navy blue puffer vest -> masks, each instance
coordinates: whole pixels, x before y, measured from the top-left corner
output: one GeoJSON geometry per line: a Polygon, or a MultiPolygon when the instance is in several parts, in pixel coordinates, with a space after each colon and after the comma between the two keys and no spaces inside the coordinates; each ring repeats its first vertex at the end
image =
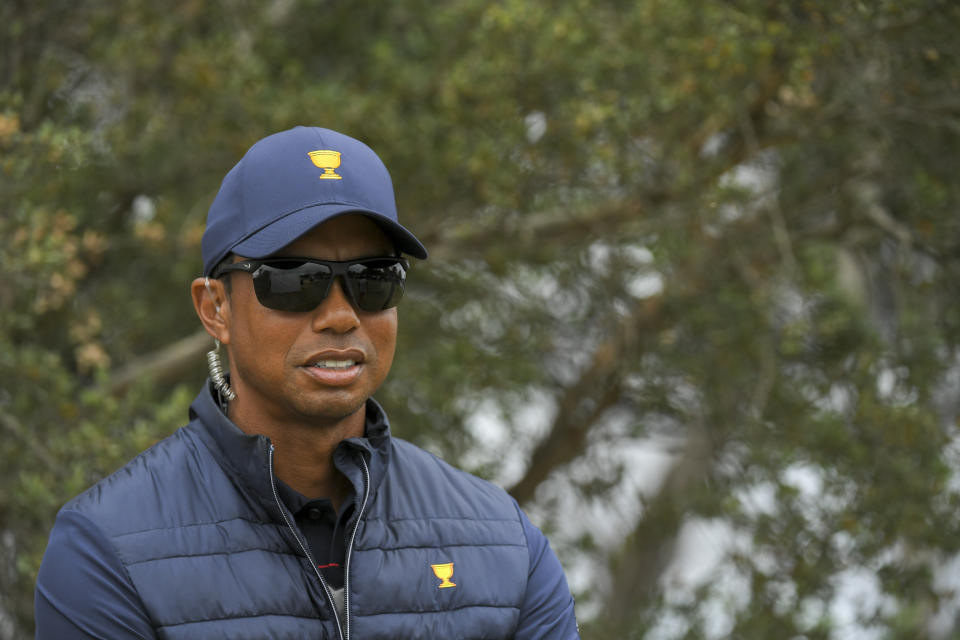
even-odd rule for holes
{"type": "Polygon", "coordinates": [[[335,462],[355,486],[359,511],[347,561],[347,616],[339,625],[328,594],[303,550],[305,542],[286,507],[277,499],[273,480],[271,444],[265,437],[245,435],[225,417],[206,391],[191,406],[191,422],[67,505],[94,520],[114,545],[161,638],[177,639],[330,638],[380,639],[415,638],[511,638],[516,627],[527,579],[529,556],[517,506],[502,489],[457,470],[427,452],[391,436],[380,406],[368,402],[368,438],[344,441],[335,453],[335,462]]]}

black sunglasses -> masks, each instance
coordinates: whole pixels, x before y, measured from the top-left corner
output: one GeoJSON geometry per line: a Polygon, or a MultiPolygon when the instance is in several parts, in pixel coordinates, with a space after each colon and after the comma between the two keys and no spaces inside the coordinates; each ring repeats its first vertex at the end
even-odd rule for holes
{"type": "Polygon", "coordinates": [[[258,301],[267,308],[283,311],[304,312],[313,310],[328,296],[334,279],[340,277],[345,294],[359,310],[371,312],[380,311],[396,306],[403,294],[408,262],[400,257],[382,257],[345,261],[328,261],[309,258],[279,257],[256,260],[247,260],[222,266],[214,272],[213,277],[218,278],[225,273],[235,271],[251,272],[258,301]]]}

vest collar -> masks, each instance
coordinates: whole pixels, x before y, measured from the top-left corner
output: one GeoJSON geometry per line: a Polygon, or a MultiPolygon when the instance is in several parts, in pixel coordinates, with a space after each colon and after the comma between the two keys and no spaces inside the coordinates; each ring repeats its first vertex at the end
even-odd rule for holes
{"type": "MultiPolygon", "coordinates": [[[[213,454],[219,463],[234,479],[257,495],[262,504],[273,506],[274,502],[269,466],[270,439],[265,436],[247,434],[229,420],[216,401],[216,391],[208,379],[190,407],[191,424],[187,428],[196,433],[213,454]]],[[[340,443],[334,453],[334,463],[351,481],[358,496],[362,498],[363,478],[359,463],[355,457],[357,452],[366,459],[370,475],[371,496],[377,489],[386,473],[390,450],[390,425],[384,410],[372,397],[366,404],[365,437],[347,439],[340,443]]],[[[269,507],[268,512],[272,514],[277,510],[269,507]]]]}

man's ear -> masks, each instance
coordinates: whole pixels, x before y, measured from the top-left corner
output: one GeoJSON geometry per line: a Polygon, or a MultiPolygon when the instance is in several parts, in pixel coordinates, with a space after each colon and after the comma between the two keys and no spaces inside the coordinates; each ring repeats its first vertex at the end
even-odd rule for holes
{"type": "Polygon", "coordinates": [[[218,279],[213,279],[202,277],[193,280],[191,284],[191,292],[194,305],[197,315],[208,333],[215,339],[224,344],[230,344],[229,323],[229,298],[223,283],[218,279]]]}

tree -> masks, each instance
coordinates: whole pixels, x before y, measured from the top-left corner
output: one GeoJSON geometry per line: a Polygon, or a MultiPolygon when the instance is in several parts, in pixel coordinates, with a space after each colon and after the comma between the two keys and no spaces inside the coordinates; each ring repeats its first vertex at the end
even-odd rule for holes
{"type": "Polygon", "coordinates": [[[138,0],[102,8],[52,1],[0,7],[0,176],[0,428],[0,526],[7,569],[0,573],[0,637],[21,637],[31,626],[32,583],[57,506],[178,425],[203,377],[203,349],[185,286],[199,269],[199,238],[217,183],[253,140],[301,122],[329,126],[371,143],[392,171],[402,218],[426,242],[432,258],[416,265],[401,315],[400,357],[381,395],[398,433],[508,487],[550,534],[578,589],[584,637],[846,637],[869,629],[885,637],[913,637],[956,629],[939,567],[956,556],[957,270],[960,115],[958,8],[949,2],[708,1],[421,2],[184,2],[171,10],[138,0]],[[695,584],[675,578],[685,536],[698,521],[729,532],[708,578],[695,584]],[[642,445],[666,448],[667,469],[656,487],[638,490],[634,452],[642,445]],[[843,585],[855,578],[875,595],[852,614],[843,585]]]}

